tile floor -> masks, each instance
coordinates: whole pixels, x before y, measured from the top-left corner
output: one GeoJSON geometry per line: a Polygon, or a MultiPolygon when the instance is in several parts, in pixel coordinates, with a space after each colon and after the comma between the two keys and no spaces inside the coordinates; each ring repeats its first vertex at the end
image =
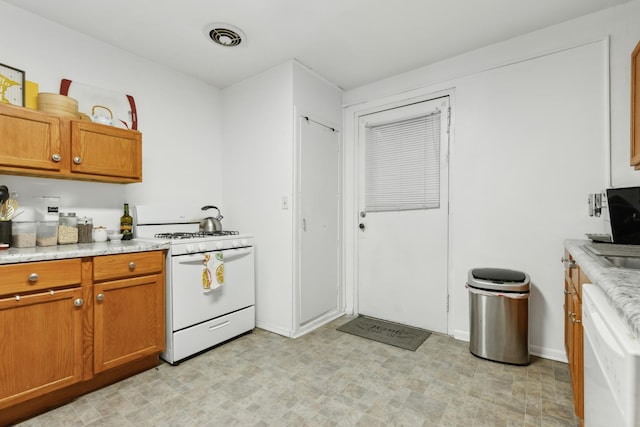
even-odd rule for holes
{"type": "Polygon", "coordinates": [[[345,316],[298,339],[289,339],[259,329],[174,367],[166,364],[82,397],[67,405],[22,423],[21,426],[276,426],[384,426],[388,425],[431,426],[578,426],[572,407],[572,393],[566,364],[534,357],[527,368],[480,360],[469,353],[467,343],[433,333],[415,353],[336,331],[335,327],[353,318],[345,316]]]}

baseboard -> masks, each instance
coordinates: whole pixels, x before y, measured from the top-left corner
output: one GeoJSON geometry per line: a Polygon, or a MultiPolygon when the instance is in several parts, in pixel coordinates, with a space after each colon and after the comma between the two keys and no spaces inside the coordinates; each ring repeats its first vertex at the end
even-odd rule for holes
{"type": "Polygon", "coordinates": [[[291,331],[287,329],[256,320],[256,327],[267,331],[287,337],[291,337],[291,331]]]}
{"type": "Polygon", "coordinates": [[[336,319],[346,314],[342,311],[334,311],[320,317],[300,327],[300,328],[293,332],[292,338],[298,338],[336,319]]]}
{"type": "Polygon", "coordinates": [[[454,330],[453,333],[453,337],[458,340],[468,342],[470,341],[470,335],[469,331],[458,330],[454,330]]]}
{"type": "Polygon", "coordinates": [[[567,358],[564,349],[562,350],[553,349],[531,345],[530,346],[530,354],[539,357],[556,361],[560,362],[567,363],[567,358]]]}

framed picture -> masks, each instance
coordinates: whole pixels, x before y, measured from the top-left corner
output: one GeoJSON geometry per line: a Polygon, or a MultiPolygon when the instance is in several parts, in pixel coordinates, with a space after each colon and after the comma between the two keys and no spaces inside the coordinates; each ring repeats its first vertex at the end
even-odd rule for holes
{"type": "Polygon", "coordinates": [[[0,63],[0,101],[5,103],[25,107],[25,72],[21,70],[0,63]]]}

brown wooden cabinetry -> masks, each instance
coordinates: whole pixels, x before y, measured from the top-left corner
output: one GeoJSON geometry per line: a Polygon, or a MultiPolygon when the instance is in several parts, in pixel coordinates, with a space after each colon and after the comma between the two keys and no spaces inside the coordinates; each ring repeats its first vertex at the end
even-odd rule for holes
{"type": "Polygon", "coordinates": [[[5,425],[27,418],[68,401],[83,394],[155,366],[159,363],[159,355],[164,349],[164,279],[165,251],[134,253],[6,265],[0,266],[0,350],[0,425],[5,425]]]}
{"type": "Polygon", "coordinates": [[[164,277],[162,273],[163,260],[161,252],[139,253],[115,255],[94,258],[94,280],[107,280],[94,284],[94,293],[95,297],[94,314],[95,336],[94,341],[94,369],[96,373],[130,362],[141,357],[161,353],[164,349],[164,277]]]}
{"type": "Polygon", "coordinates": [[[120,183],[142,182],[142,140],[141,133],[137,131],[122,129],[86,121],[74,120],[0,103],[0,173],[45,177],[120,183]]]}
{"type": "Polygon", "coordinates": [[[565,346],[571,378],[574,400],[575,414],[580,419],[582,425],[584,418],[584,369],[583,346],[582,305],[582,285],[589,282],[588,278],[581,269],[569,253],[566,250],[563,260],[565,264],[564,297],[564,336],[565,346]]]}
{"type": "Polygon", "coordinates": [[[0,277],[4,278],[0,292],[6,296],[0,298],[0,383],[0,411],[10,406],[77,383],[82,380],[83,356],[82,334],[83,324],[83,304],[81,284],[81,261],[77,260],[31,263],[28,269],[23,265],[0,266],[0,277]]]}

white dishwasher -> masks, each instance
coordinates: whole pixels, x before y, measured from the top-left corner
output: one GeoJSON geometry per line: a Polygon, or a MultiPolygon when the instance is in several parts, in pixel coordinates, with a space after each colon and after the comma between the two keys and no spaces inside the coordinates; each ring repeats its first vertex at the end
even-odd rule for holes
{"type": "Polygon", "coordinates": [[[632,336],[620,316],[610,304],[602,289],[592,284],[585,284],[582,289],[584,346],[584,427],[607,427],[611,426],[630,427],[640,427],[640,340],[632,336]]]}

